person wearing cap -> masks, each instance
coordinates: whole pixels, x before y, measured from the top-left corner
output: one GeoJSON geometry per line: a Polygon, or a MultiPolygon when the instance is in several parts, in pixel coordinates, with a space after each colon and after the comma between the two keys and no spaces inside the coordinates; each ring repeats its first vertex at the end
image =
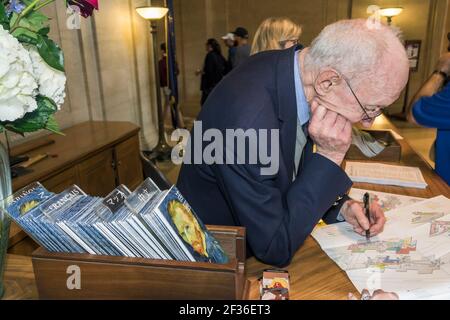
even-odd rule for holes
{"type": "Polygon", "coordinates": [[[222,39],[226,47],[228,47],[228,54],[227,67],[225,73],[226,74],[230,72],[232,70],[233,66],[233,62],[235,57],[236,51],[236,41],[233,33],[229,33],[222,37],[222,39]]]}
{"type": "Polygon", "coordinates": [[[241,27],[238,27],[233,33],[237,44],[235,57],[233,63],[233,68],[235,68],[242,64],[244,62],[250,57],[251,47],[248,42],[249,38],[249,36],[248,32],[245,28],[241,27]]]}

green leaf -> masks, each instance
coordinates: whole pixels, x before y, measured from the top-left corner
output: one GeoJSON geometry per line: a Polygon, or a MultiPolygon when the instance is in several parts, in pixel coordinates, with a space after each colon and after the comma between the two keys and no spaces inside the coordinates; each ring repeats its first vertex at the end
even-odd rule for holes
{"type": "MultiPolygon", "coordinates": [[[[37,33],[40,30],[46,27],[47,27],[49,18],[44,15],[38,12],[31,12],[26,16],[21,18],[19,22],[17,27],[22,27],[30,30],[37,33]]],[[[17,13],[13,13],[12,18],[11,16],[10,27],[12,28],[14,27],[19,16],[17,13]]]]}
{"type": "Polygon", "coordinates": [[[56,133],[60,135],[64,135],[60,130],[59,124],[57,122],[54,116],[52,114],[48,120],[46,125],[45,128],[45,129],[54,133],[56,133]]]}
{"type": "Polygon", "coordinates": [[[16,22],[18,18],[19,17],[17,13],[14,12],[11,17],[10,20],[10,27],[13,27],[16,22]]]}
{"type": "Polygon", "coordinates": [[[47,64],[51,67],[55,69],[60,71],[65,72],[64,65],[64,57],[61,48],[52,40],[39,34],[38,35],[38,41],[36,46],[40,55],[47,64]]]}
{"type": "Polygon", "coordinates": [[[43,129],[47,129],[47,125],[49,125],[49,130],[55,128],[54,119],[51,119],[53,114],[57,111],[57,107],[55,103],[50,99],[46,97],[42,96],[38,96],[36,99],[38,105],[38,109],[32,112],[26,114],[22,119],[15,121],[11,123],[5,124],[6,129],[20,134],[34,132],[43,129]]]}
{"type": "Polygon", "coordinates": [[[0,4],[0,24],[5,30],[9,30],[9,20],[8,16],[6,12],[5,6],[1,3],[0,4]]]}
{"type": "Polygon", "coordinates": [[[37,46],[38,42],[38,34],[30,30],[26,29],[22,27],[19,27],[11,34],[19,40],[19,42],[33,45],[37,46]]]}
{"type": "Polygon", "coordinates": [[[43,36],[48,36],[48,35],[50,31],[50,29],[47,25],[47,27],[45,27],[39,30],[38,33],[39,34],[43,36]]]}
{"type": "Polygon", "coordinates": [[[37,32],[42,29],[48,26],[48,17],[39,12],[35,11],[25,16],[27,17],[21,20],[22,23],[22,20],[25,20],[25,22],[29,23],[31,27],[31,29],[37,32]]]}

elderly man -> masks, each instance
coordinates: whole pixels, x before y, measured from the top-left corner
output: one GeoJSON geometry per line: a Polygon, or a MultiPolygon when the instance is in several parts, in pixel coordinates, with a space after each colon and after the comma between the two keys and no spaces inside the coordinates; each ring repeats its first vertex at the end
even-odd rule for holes
{"type": "MultiPolygon", "coordinates": [[[[364,20],[349,20],[335,23],[325,28],[309,48],[299,51],[295,48],[282,51],[265,52],[254,56],[223,80],[212,93],[199,117],[204,130],[214,129],[224,133],[230,129],[278,131],[279,138],[260,139],[259,146],[267,147],[279,156],[278,172],[268,175],[262,173],[265,162],[249,163],[247,155],[238,154],[244,151],[256,153],[247,142],[244,148],[234,148],[233,163],[227,155],[225,164],[184,164],[178,183],[179,188],[204,222],[208,224],[246,226],[249,253],[269,265],[284,266],[289,264],[293,256],[321,219],[328,223],[346,221],[354,227],[355,232],[362,234],[369,230],[372,237],[383,231],[385,220],[384,213],[376,204],[371,207],[371,221],[367,220],[360,203],[345,196],[353,184],[340,166],[351,143],[351,125],[360,122],[369,128],[376,117],[398,98],[408,79],[408,61],[404,48],[392,30],[384,25],[371,29],[364,20]]],[[[228,145],[221,153],[229,151],[228,145]]]]}

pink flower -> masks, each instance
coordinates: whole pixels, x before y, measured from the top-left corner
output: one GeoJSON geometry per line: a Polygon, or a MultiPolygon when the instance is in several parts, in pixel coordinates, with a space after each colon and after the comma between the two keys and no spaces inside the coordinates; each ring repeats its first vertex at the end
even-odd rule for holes
{"type": "Polygon", "coordinates": [[[83,17],[88,18],[86,17],[92,16],[93,12],[94,9],[98,10],[99,9],[98,0],[68,0],[68,5],[72,5],[76,6],[80,9],[80,13],[83,17]]]}

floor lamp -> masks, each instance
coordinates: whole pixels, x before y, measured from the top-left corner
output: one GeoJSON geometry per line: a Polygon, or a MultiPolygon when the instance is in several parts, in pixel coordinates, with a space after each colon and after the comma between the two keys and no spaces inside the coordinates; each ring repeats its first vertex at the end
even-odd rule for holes
{"type": "Polygon", "coordinates": [[[158,132],[159,136],[157,145],[150,154],[151,159],[166,160],[170,159],[171,153],[171,149],[166,140],[164,127],[163,110],[161,99],[161,95],[160,76],[158,59],[157,32],[157,28],[156,21],[165,17],[168,12],[168,9],[164,7],[157,7],[147,6],[145,7],[140,7],[136,8],[137,13],[143,18],[150,22],[150,27],[153,43],[154,63],[154,67],[156,87],[157,108],[158,122],[158,132]]]}

